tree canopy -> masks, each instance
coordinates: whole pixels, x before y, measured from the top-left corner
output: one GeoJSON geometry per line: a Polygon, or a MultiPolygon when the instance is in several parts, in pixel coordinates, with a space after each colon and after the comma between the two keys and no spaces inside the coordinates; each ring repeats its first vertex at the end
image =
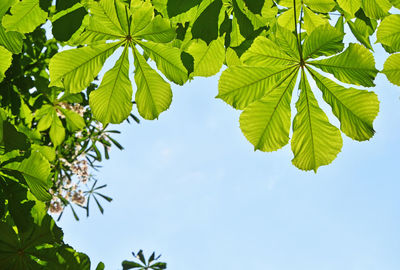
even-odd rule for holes
{"type": "MultiPolygon", "coordinates": [[[[0,4],[0,216],[0,264],[6,268],[42,269],[54,267],[58,269],[90,269],[90,261],[87,256],[74,250],[62,241],[62,232],[46,212],[61,213],[68,205],[78,220],[73,205],[81,206],[89,213],[90,198],[94,200],[100,211],[104,211],[99,199],[113,200],[99,191],[106,185],[99,185],[89,172],[104,158],[108,159],[110,146],[122,147],[112,136],[117,130],[109,130],[108,124],[118,124],[130,119],[139,123],[139,118],[131,113],[135,105],[142,119],[151,120],[159,118],[171,105],[173,98],[171,84],[182,85],[198,77],[209,77],[220,73],[217,97],[241,112],[239,123],[243,134],[256,150],[267,152],[275,151],[290,143],[293,154],[292,164],[299,169],[309,171],[331,163],[342,149],[342,133],[355,141],[368,141],[375,133],[373,123],[379,111],[379,98],[372,90],[377,73],[382,72],[392,84],[400,85],[400,14],[400,0],[279,0],[197,0],[193,1],[171,0],[2,0],[0,4]],[[382,70],[376,69],[372,42],[374,36],[389,55],[382,70]],[[326,102],[339,122],[339,127],[332,124],[317,102],[326,102]],[[119,58],[99,81],[99,74],[112,54],[119,58]],[[80,185],[93,182],[91,189],[83,191],[80,185]],[[323,101],[316,98],[315,84],[322,94],[323,101]],[[296,113],[293,118],[291,104],[294,100],[296,113]],[[344,36],[350,36],[351,43],[345,41],[344,36]],[[299,95],[292,95],[296,88],[299,95]]],[[[153,269],[165,269],[165,264],[156,262],[154,253],[147,262],[140,251],[137,256],[143,265],[125,261],[124,269],[146,267],[154,261],[153,269]]]]}

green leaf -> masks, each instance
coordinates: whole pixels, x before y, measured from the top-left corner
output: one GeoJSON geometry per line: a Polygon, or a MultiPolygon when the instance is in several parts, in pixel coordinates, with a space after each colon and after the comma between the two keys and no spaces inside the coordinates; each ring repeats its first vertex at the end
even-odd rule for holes
{"type": "Polygon", "coordinates": [[[225,57],[224,39],[221,37],[213,41],[207,46],[206,42],[200,39],[193,40],[188,47],[187,52],[193,56],[194,60],[194,69],[193,76],[201,76],[206,77],[214,75],[219,72],[223,64],[225,57]]]}
{"type": "Polygon", "coordinates": [[[398,53],[399,54],[394,54],[389,56],[384,65],[384,69],[382,71],[386,76],[390,82],[396,85],[400,86],[400,54],[398,53]]]}
{"type": "Polygon", "coordinates": [[[339,80],[346,83],[370,87],[375,86],[374,81],[378,71],[375,67],[375,61],[371,52],[364,47],[358,44],[349,44],[349,47],[345,51],[340,54],[327,59],[320,60],[309,62],[311,64],[321,69],[334,75],[339,80]]]}
{"type": "Polygon", "coordinates": [[[292,162],[296,167],[302,170],[313,170],[316,172],[319,167],[325,165],[330,164],[336,157],[342,147],[342,140],[340,132],[336,127],[329,123],[327,116],[325,114],[320,108],[312,92],[309,84],[305,75],[304,70],[302,70],[302,76],[299,88],[301,90],[299,99],[296,104],[297,112],[293,122],[293,135],[291,144],[294,155],[292,162]]]}
{"type": "Polygon", "coordinates": [[[17,0],[3,0],[1,1],[0,2],[0,17],[1,19],[8,10],[17,0]]]}
{"type": "Polygon", "coordinates": [[[54,148],[47,146],[40,145],[34,144],[32,144],[32,150],[35,151],[39,152],[44,157],[50,162],[53,162],[56,158],[56,153],[54,148]]]}
{"type": "Polygon", "coordinates": [[[6,49],[4,47],[0,46],[0,82],[4,79],[5,75],[5,73],[10,66],[11,66],[12,60],[12,53],[6,49]]]}
{"type": "Polygon", "coordinates": [[[245,65],[252,66],[261,66],[268,67],[272,65],[291,65],[295,64],[299,61],[292,56],[286,53],[285,50],[274,42],[265,37],[259,36],[254,41],[250,48],[241,56],[241,60],[245,65]]]}
{"type": "Polygon", "coordinates": [[[378,28],[377,33],[377,42],[379,42],[385,45],[390,47],[390,49],[397,52],[400,51],[400,15],[396,14],[394,14],[387,17],[383,20],[378,28]]]}
{"type": "Polygon", "coordinates": [[[237,54],[232,48],[228,47],[226,50],[225,60],[228,67],[234,66],[237,65],[242,65],[242,63],[240,59],[237,54]]]}
{"type": "Polygon", "coordinates": [[[131,82],[129,78],[129,69],[128,46],[126,46],[121,56],[116,63],[114,67],[105,74],[100,86],[98,89],[90,93],[89,103],[95,117],[104,124],[113,123],[120,123],[128,117],[132,109],[132,95],[133,91],[131,82]]]}
{"type": "Polygon", "coordinates": [[[246,107],[240,117],[240,126],[244,135],[254,146],[254,150],[260,149],[262,151],[274,151],[281,148],[288,143],[291,120],[291,110],[290,105],[293,89],[295,85],[297,76],[296,68],[287,75],[283,77],[277,85],[266,93],[264,97],[246,107]]]}
{"type": "Polygon", "coordinates": [[[135,262],[131,261],[124,260],[124,261],[122,262],[123,270],[132,269],[139,268],[143,268],[143,266],[135,262]]]}
{"type": "Polygon", "coordinates": [[[151,22],[154,17],[154,8],[150,2],[135,1],[131,8],[132,18],[131,28],[130,31],[132,35],[141,31],[147,27],[151,22]]]}
{"type": "Polygon", "coordinates": [[[24,159],[21,163],[11,163],[6,165],[6,168],[18,171],[23,175],[31,191],[35,196],[39,200],[44,201],[49,201],[52,197],[48,192],[48,191],[52,185],[52,183],[49,177],[50,175],[50,164],[39,152],[33,151],[28,159],[24,159]]]}
{"type": "Polygon", "coordinates": [[[105,268],[105,266],[103,262],[99,262],[95,270],[104,270],[105,268]]]}
{"type": "Polygon", "coordinates": [[[4,28],[0,25],[0,44],[13,53],[16,54],[20,53],[22,49],[23,43],[23,38],[24,36],[20,33],[12,31],[8,32],[6,32],[4,28]]]}
{"type": "Polygon", "coordinates": [[[52,33],[55,38],[59,41],[68,41],[73,35],[81,26],[84,18],[87,13],[86,9],[84,7],[80,7],[80,8],[74,10],[66,13],[65,15],[52,22],[52,33]]]}
{"type": "Polygon", "coordinates": [[[188,73],[185,67],[182,62],[181,57],[181,53],[180,49],[163,44],[159,43],[150,42],[144,42],[140,41],[138,43],[150,57],[150,58],[156,62],[157,67],[169,80],[174,82],[182,86],[188,79],[188,73]]]}
{"type": "Polygon", "coordinates": [[[194,0],[190,1],[182,0],[168,0],[167,3],[167,9],[169,17],[173,17],[177,15],[185,12],[189,10],[199,4],[200,4],[201,0],[194,0]]]}
{"type": "Polygon", "coordinates": [[[351,31],[358,41],[362,44],[367,48],[371,50],[373,50],[373,49],[370,42],[370,35],[368,31],[368,27],[364,21],[358,18],[356,18],[355,22],[349,21],[347,23],[351,31]]]}
{"type": "MultiPolygon", "coordinates": [[[[127,36],[128,32],[123,30],[126,26],[122,26],[118,17],[116,6],[124,5],[118,1],[112,0],[103,0],[101,1],[90,1],[89,10],[92,17],[93,21],[99,24],[99,29],[103,29],[106,32],[116,36],[127,36]]],[[[94,26],[94,24],[91,25],[94,26]]]]}
{"type": "Polygon", "coordinates": [[[135,62],[135,81],[137,85],[137,91],[135,97],[139,113],[143,118],[151,120],[157,118],[160,113],[168,109],[172,100],[172,93],[170,85],[166,82],[163,79],[156,71],[152,69],[141,54],[140,54],[134,46],[133,50],[135,62]]]}
{"type": "Polygon", "coordinates": [[[83,129],[86,125],[84,120],[82,116],[80,116],[77,112],[61,108],[59,108],[65,117],[67,124],[67,128],[72,132],[74,132],[83,129]]]}
{"type": "Polygon", "coordinates": [[[362,2],[362,0],[337,0],[339,6],[353,18],[355,16],[354,14],[360,9],[362,2]]]}
{"type": "Polygon", "coordinates": [[[334,8],[336,4],[334,0],[303,0],[304,4],[306,4],[308,7],[317,12],[326,13],[330,12],[334,8]]]}
{"type": "Polygon", "coordinates": [[[387,0],[362,0],[362,7],[366,15],[370,18],[376,19],[380,19],[388,15],[389,11],[392,6],[392,4],[387,0]]]}
{"type": "Polygon", "coordinates": [[[323,94],[324,99],[332,108],[332,112],[340,121],[341,125],[341,129],[345,134],[353,139],[360,141],[369,140],[374,135],[373,122],[379,111],[379,102],[376,94],[365,90],[360,90],[352,88],[346,88],[326,78],[314,71],[309,69],[310,72],[323,94]]]}
{"type": "Polygon", "coordinates": [[[307,32],[307,34],[309,34],[316,28],[321,25],[328,24],[329,22],[326,18],[321,15],[317,14],[307,8],[304,8],[304,28],[307,32]]]}
{"type": "Polygon", "coordinates": [[[272,66],[268,68],[262,67],[236,66],[230,67],[223,72],[219,81],[219,92],[216,98],[220,98],[230,105],[237,109],[243,109],[253,102],[263,97],[269,90],[274,88],[277,81],[279,81],[280,77],[288,73],[294,66],[289,66],[272,66]]]}
{"type": "Polygon", "coordinates": [[[167,43],[171,41],[176,37],[176,33],[175,29],[171,24],[169,20],[160,16],[156,16],[145,28],[139,31],[133,32],[132,36],[137,39],[142,39],[157,42],[163,43],[167,43]]]}
{"type": "Polygon", "coordinates": [[[2,22],[3,26],[9,31],[16,31],[22,33],[28,33],[33,31],[38,26],[45,22],[47,18],[47,13],[40,8],[39,4],[39,0],[22,0],[24,1],[19,1],[14,5],[12,6],[11,11],[11,15],[4,15],[2,22]]]}
{"type": "Polygon", "coordinates": [[[72,93],[77,93],[86,88],[100,71],[106,60],[122,43],[120,42],[84,47],[60,52],[53,56],[49,63],[50,79],[51,82],[49,86],[56,86],[63,87],[72,93]]]}
{"type": "Polygon", "coordinates": [[[296,37],[296,35],[288,30],[284,28],[280,27],[278,27],[275,35],[275,39],[273,39],[278,46],[279,47],[287,54],[291,56],[294,60],[300,61],[300,57],[298,45],[296,37]]]}
{"type": "Polygon", "coordinates": [[[49,133],[50,138],[53,143],[53,144],[55,147],[59,145],[64,141],[65,137],[65,129],[61,121],[54,110],[52,117],[53,118],[49,133]]]}
{"type": "Polygon", "coordinates": [[[400,0],[389,0],[392,4],[394,6],[399,9],[400,9],[400,0]]]}
{"type": "Polygon", "coordinates": [[[328,24],[325,24],[315,28],[313,32],[308,36],[306,38],[304,42],[303,48],[303,55],[304,59],[315,58],[323,55],[328,56],[334,54],[343,50],[344,46],[343,42],[342,42],[344,34],[328,24]]]}

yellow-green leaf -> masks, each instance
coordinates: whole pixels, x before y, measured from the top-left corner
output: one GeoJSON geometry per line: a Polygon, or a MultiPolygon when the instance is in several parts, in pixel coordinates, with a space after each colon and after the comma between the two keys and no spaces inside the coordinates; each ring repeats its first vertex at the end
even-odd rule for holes
{"type": "Polygon", "coordinates": [[[302,77],[299,87],[301,91],[299,99],[296,104],[297,112],[293,122],[293,135],[291,143],[291,147],[294,154],[292,162],[296,167],[302,170],[313,170],[316,172],[319,167],[325,165],[330,164],[336,157],[342,147],[342,140],[340,130],[331,124],[330,123],[326,115],[319,106],[312,92],[304,72],[302,70],[302,77]]]}
{"type": "Polygon", "coordinates": [[[50,79],[51,82],[49,86],[56,86],[63,87],[72,93],[77,93],[83,90],[90,84],[100,71],[105,61],[121,44],[121,42],[117,42],[79,48],[60,52],[53,56],[49,63],[50,79]]]}
{"type": "Polygon", "coordinates": [[[106,72],[101,83],[99,88],[91,93],[89,99],[89,103],[95,117],[104,124],[113,123],[120,123],[128,117],[132,109],[132,95],[133,91],[131,82],[129,78],[129,59],[128,57],[129,53],[128,46],[126,46],[121,56],[118,60],[113,68],[106,72]]]}
{"type": "Polygon", "coordinates": [[[330,58],[309,62],[313,65],[323,70],[323,71],[331,73],[339,80],[346,83],[370,87],[375,86],[374,81],[378,71],[375,67],[375,61],[371,52],[360,44],[349,44],[349,47],[342,53],[330,58]]]}
{"type": "Polygon", "coordinates": [[[138,52],[136,48],[133,48],[135,63],[135,80],[137,87],[135,98],[140,115],[144,118],[151,120],[157,118],[160,113],[168,109],[172,100],[172,93],[170,85],[166,82],[163,79],[156,71],[152,69],[143,56],[138,52]]]}
{"type": "Polygon", "coordinates": [[[348,136],[353,139],[360,141],[369,140],[374,135],[373,122],[379,111],[379,103],[376,93],[364,90],[360,90],[353,88],[346,88],[317,73],[309,69],[309,70],[321,91],[322,91],[324,100],[332,107],[333,114],[340,120],[341,126],[341,130],[348,136]]]}
{"type": "Polygon", "coordinates": [[[11,15],[4,15],[2,22],[7,31],[16,31],[22,33],[28,33],[33,31],[38,26],[46,21],[47,17],[47,13],[41,9],[39,4],[39,0],[23,0],[18,2],[11,7],[11,15]]]}
{"type": "Polygon", "coordinates": [[[281,148],[288,143],[291,120],[291,110],[290,106],[293,89],[295,85],[297,76],[297,68],[287,75],[289,76],[284,76],[276,86],[267,93],[259,100],[252,103],[246,107],[240,117],[240,126],[242,131],[245,136],[254,146],[255,150],[259,149],[262,151],[274,151],[281,148]]]}
{"type": "Polygon", "coordinates": [[[394,54],[389,56],[384,65],[384,69],[382,71],[387,77],[390,82],[396,85],[400,86],[400,53],[396,54],[394,54]]]}

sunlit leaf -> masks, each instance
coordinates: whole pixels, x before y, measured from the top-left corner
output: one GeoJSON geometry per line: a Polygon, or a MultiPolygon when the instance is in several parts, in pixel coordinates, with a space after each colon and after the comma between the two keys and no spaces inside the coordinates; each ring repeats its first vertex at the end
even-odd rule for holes
{"type": "Polygon", "coordinates": [[[312,64],[326,72],[332,73],[337,79],[343,82],[357,85],[361,85],[369,87],[375,86],[374,81],[378,71],[375,67],[375,61],[371,52],[364,47],[358,44],[349,44],[349,47],[342,53],[329,58],[310,62],[312,64]]]}
{"type": "Polygon", "coordinates": [[[352,88],[345,88],[326,78],[314,71],[310,71],[317,85],[323,93],[323,97],[326,102],[331,105],[333,114],[340,120],[341,125],[341,129],[345,134],[353,139],[360,141],[369,140],[374,135],[373,122],[379,111],[379,102],[376,94],[365,90],[360,90],[352,88]]]}
{"type": "Polygon", "coordinates": [[[169,108],[172,100],[172,93],[170,85],[166,82],[163,79],[156,71],[151,68],[142,55],[138,52],[136,48],[133,48],[135,63],[135,81],[137,85],[137,91],[135,97],[139,112],[142,117],[146,119],[154,119],[158,117],[160,113],[169,108]]]}
{"type": "Polygon", "coordinates": [[[39,25],[45,22],[47,18],[47,13],[40,8],[39,4],[39,0],[24,0],[18,2],[12,6],[11,11],[11,15],[5,15],[2,20],[3,26],[9,31],[16,31],[22,33],[27,33],[31,32],[39,25]]]}
{"type": "Polygon", "coordinates": [[[71,50],[63,51],[57,54],[51,59],[49,67],[50,73],[50,80],[51,82],[49,86],[57,86],[64,87],[72,93],[77,93],[86,88],[100,71],[106,60],[121,44],[121,42],[116,43],[100,44],[100,45],[84,47],[71,50]]]}
{"type": "Polygon", "coordinates": [[[187,50],[187,52],[193,56],[194,60],[194,69],[193,76],[202,76],[206,77],[214,75],[221,69],[225,56],[225,50],[223,41],[223,37],[213,41],[207,46],[206,42],[202,40],[198,39],[191,42],[187,50]]]}
{"type": "Polygon", "coordinates": [[[389,57],[384,64],[384,68],[382,71],[386,76],[390,82],[396,85],[400,86],[400,54],[394,54],[390,56],[389,57]]]}
{"type": "Polygon", "coordinates": [[[298,168],[302,170],[313,170],[316,172],[319,167],[325,165],[330,164],[336,157],[342,147],[342,140],[340,132],[336,127],[329,123],[328,118],[319,106],[312,92],[303,70],[299,87],[301,91],[299,99],[296,104],[297,112],[293,122],[293,135],[291,145],[294,156],[292,163],[298,168]]]}
{"type": "Polygon", "coordinates": [[[271,89],[259,100],[250,104],[243,112],[240,117],[240,126],[244,135],[254,146],[255,150],[259,149],[262,151],[274,151],[282,147],[288,143],[289,139],[289,133],[291,121],[291,110],[290,105],[292,94],[292,92],[296,82],[297,74],[296,70],[294,70],[282,78],[275,88],[271,89]]]}
{"type": "Polygon", "coordinates": [[[89,99],[92,110],[95,117],[104,124],[113,123],[120,123],[128,117],[132,109],[132,95],[133,91],[131,82],[129,78],[129,69],[128,46],[127,46],[113,68],[106,72],[101,83],[99,88],[91,93],[89,99]]]}

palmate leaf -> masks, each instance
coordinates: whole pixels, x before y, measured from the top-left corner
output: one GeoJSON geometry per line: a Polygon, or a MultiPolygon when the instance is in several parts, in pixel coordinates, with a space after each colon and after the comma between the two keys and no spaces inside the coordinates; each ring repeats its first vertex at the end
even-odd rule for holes
{"type": "Polygon", "coordinates": [[[400,54],[398,53],[389,56],[384,65],[384,69],[382,71],[386,76],[390,82],[396,85],[400,86],[400,54]]]}
{"type": "Polygon", "coordinates": [[[394,14],[387,17],[383,20],[378,28],[377,33],[377,42],[379,42],[389,47],[392,51],[399,52],[400,50],[400,15],[396,14],[394,14]]]}
{"type": "Polygon", "coordinates": [[[50,71],[50,80],[51,82],[49,86],[56,86],[63,87],[71,93],[78,93],[87,87],[93,80],[100,71],[106,60],[123,42],[116,42],[114,43],[100,44],[61,52],[55,55],[50,61],[49,67],[50,71]]]}
{"type": "Polygon", "coordinates": [[[120,123],[129,116],[132,109],[132,85],[128,76],[129,72],[129,60],[128,56],[130,47],[126,46],[121,56],[112,69],[105,74],[100,86],[98,89],[90,93],[89,102],[95,117],[104,124],[111,123],[120,123]]]}
{"type": "Polygon", "coordinates": [[[162,77],[155,71],[151,68],[142,55],[138,52],[136,48],[133,48],[134,57],[135,61],[135,80],[138,88],[135,99],[137,103],[139,113],[143,118],[151,120],[157,118],[159,114],[169,108],[172,100],[172,93],[170,85],[164,81],[162,77]]]}
{"type": "MultiPolygon", "coordinates": [[[[101,1],[89,1],[88,7],[89,11],[88,22],[84,25],[79,33],[73,37],[70,43],[75,45],[82,44],[88,44],[88,46],[58,53],[50,60],[50,70],[51,86],[64,87],[69,93],[77,93],[86,88],[99,72],[107,59],[120,45],[125,47],[123,55],[113,69],[109,70],[105,75],[99,89],[90,94],[90,104],[96,118],[105,124],[112,123],[120,123],[129,116],[132,106],[132,87],[129,78],[129,61],[128,56],[129,48],[138,45],[144,50],[145,54],[155,61],[158,68],[169,80],[181,85],[188,81],[188,71],[182,63],[180,49],[169,44],[176,36],[175,27],[171,25],[168,19],[155,14],[154,8],[149,1],[132,1],[129,6],[118,0],[105,0],[101,1]],[[118,40],[110,44],[110,40],[118,40]]],[[[143,64],[143,56],[134,52],[136,67],[140,62],[141,70],[136,78],[140,77],[136,98],[141,97],[136,101],[140,114],[148,119],[157,118],[160,113],[168,108],[170,103],[170,86],[147,64],[143,64]],[[162,93],[156,90],[149,89],[149,85],[157,85],[158,89],[166,89],[166,100],[157,100],[160,96],[155,99],[154,103],[148,102],[142,93],[162,93]],[[146,102],[140,105],[139,102],[146,102]]]]}
{"type": "Polygon", "coordinates": [[[281,148],[289,142],[289,133],[291,121],[291,110],[290,105],[293,89],[295,85],[297,76],[297,68],[288,71],[276,85],[276,86],[268,91],[262,98],[246,107],[240,117],[240,126],[244,135],[254,146],[254,150],[269,151],[274,151],[281,148]]]}
{"type": "Polygon", "coordinates": [[[12,61],[12,53],[6,49],[4,47],[0,46],[0,82],[4,79],[5,73],[10,66],[12,61]]]}
{"type": "Polygon", "coordinates": [[[294,156],[292,163],[301,170],[312,170],[317,171],[318,167],[329,164],[336,158],[342,147],[342,139],[339,129],[332,125],[325,114],[320,108],[307,80],[304,70],[302,70],[302,76],[299,88],[301,90],[299,99],[296,104],[297,112],[293,122],[293,135],[291,145],[294,156]]]}
{"type": "Polygon", "coordinates": [[[12,6],[11,11],[11,15],[5,15],[2,20],[3,26],[9,31],[16,31],[22,33],[27,33],[31,32],[39,25],[45,22],[47,18],[47,13],[41,9],[39,4],[39,0],[23,0],[18,2],[12,6]]]}
{"type": "Polygon", "coordinates": [[[341,130],[348,136],[353,139],[360,141],[369,140],[374,135],[373,122],[379,111],[379,102],[376,94],[372,92],[350,88],[347,89],[326,78],[309,68],[309,70],[317,85],[320,89],[322,91],[324,100],[332,107],[333,114],[340,120],[341,126],[341,130]]]}
{"type": "Polygon", "coordinates": [[[371,52],[364,47],[358,44],[349,44],[349,47],[342,53],[326,59],[314,61],[310,61],[309,63],[321,69],[334,75],[339,80],[346,83],[370,87],[375,86],[374,81],[378,71],[375,67],[375,61],[371,52]]]}

